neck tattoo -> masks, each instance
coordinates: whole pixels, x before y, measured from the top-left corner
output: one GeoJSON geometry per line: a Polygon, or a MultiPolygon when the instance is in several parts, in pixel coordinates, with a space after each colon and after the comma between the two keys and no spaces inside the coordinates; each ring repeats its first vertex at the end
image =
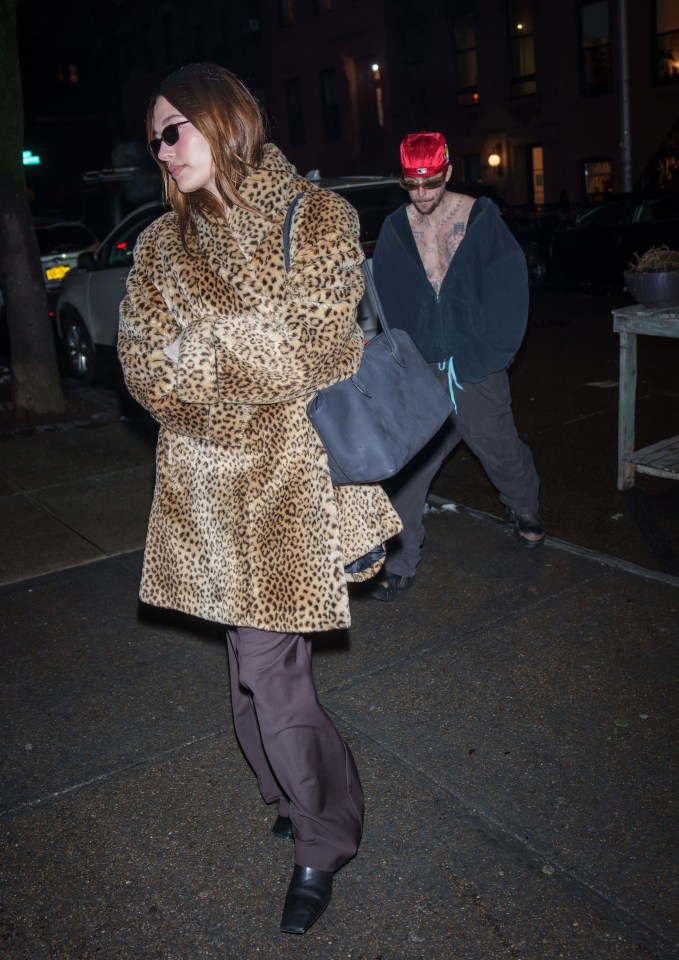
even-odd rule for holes
{"type": "Polygon", "coordinates": [[[452,207],[442,216],[441,220],[436,220],[431,216],[422,215],[416,208],[413,208],[414,220],[419,223],[435,229],[443,225],[449,220],[454,218],[460,210],[464,199],[464,195],[459,195],[456,201],[454,201],[452,207]]]}

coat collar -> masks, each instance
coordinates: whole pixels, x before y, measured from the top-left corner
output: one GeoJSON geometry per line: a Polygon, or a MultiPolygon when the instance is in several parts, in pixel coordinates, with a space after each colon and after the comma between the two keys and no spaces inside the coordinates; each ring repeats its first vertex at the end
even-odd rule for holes
{"type": "Polygon", "coordinates": [[[262,162],[255,172],[244,180],[239,191],[244,200],[258,211],[259,216],[254,216],[248,211],[238,207],[231,211],[230,225],[234,235],[247,256],[252,256],[256,248],[277,220],[284,214],[289,202],[290,185],[297,175],[297,171],[274,144],[265,144],[262,162]]]}
{"type": "Polygon", "coordinates": [[[227,221],[202,214],[195,217],[200,244],[208,259],[212,259],[210,253],[216,232],[229,247],[235,242],[239,253],[249,264],[264,239],[276,224],[282,220],[290,200],[290,187],[294,180],[299,180],[296,169],[273,143],[267,143],[264,148],[262,161],[259,167],[242,182],[239,191],[245,202],[255,209],[256,213],[239,207],[233,208],[227,221]]]}

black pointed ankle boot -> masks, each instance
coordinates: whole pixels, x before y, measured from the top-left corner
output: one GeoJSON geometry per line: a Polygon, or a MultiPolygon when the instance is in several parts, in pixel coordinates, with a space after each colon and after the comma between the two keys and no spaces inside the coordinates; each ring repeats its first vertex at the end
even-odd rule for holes
{"type": "Polygon", "coordinates": [[[303,934],[316,922],[330,902],[332,894],[333,872],[318,870],[295,864],[285,900],[281,924],[281,932],[303,934]]]}

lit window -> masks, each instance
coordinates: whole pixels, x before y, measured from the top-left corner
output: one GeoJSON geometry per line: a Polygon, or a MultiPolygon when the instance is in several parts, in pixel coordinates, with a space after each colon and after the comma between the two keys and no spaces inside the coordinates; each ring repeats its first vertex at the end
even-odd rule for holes
{"type": "Polygon", "coordinates": [[[667,83],[679,81],[679,0],[656,0],[656,39],[655,78],[657,83],[667,83]]]}
{"type": "Polygon", "coordinates": [[[529,164],[531,171],[531,175],[530,192],[533,204],[537,207],[542,207],[545,201],[544,180],[544,153],[542,145],[536,145],[528,148],[530,152],[529,155],[529,164]]]}
{"type": "Polygon", "coordinates": [[[511,60],[511,97],[521,97],[534,95],[537,90],[535,67],[534,28],[533,5],[532,0],[508,0],[507,8],[508,14],[511,60]]]}
{"type": "Polygon", "coordinates": [[[604,195],[612,192],[612,162],[610,158],[597,157],[584,160],[582,166],[585,198],[589,201],[601,199],[604,195]]]}

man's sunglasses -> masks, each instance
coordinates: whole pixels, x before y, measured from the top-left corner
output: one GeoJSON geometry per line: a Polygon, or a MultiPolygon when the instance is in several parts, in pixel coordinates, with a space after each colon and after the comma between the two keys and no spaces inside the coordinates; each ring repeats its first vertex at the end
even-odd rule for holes
{"type": "Polygon", "coordinates": [[[410,180],[403,177],[400,178],[400,186],[404,189],[410,191],[414,191],[422,188],[426,190],[436,189],[444,183],[446,178],[444,174],[436,178],[428,180],[410,180]]]}
{"type": "Polygon", "coordinates": [[[152,155],[158,159],[160,149],[163,142],[169,146],[175,145],[179,139],[179,127],[191,121],[186,120],[167,125],[162,131],[160,137],[150,140],[148,147],[152,155]]]}

